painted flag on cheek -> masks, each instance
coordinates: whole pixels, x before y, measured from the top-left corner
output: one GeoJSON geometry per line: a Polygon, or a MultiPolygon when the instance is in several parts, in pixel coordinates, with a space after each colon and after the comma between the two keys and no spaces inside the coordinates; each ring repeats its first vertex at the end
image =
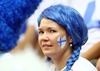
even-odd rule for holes
{"type": "Polygon", "coordinates": [[[62,36],[64,37],[58,37],[57,41],[60,47],[63,48],[64,48],[64,47],[66,43],[66,36],[62,36]]]}

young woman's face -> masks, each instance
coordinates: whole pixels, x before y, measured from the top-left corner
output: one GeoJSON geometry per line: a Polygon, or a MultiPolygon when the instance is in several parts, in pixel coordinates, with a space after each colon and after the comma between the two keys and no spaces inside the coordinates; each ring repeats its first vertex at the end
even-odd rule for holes
{"type": "Polygon", "coordinates": [[[49,57],[55,56],[61,54],[61,53],[66,52],[67,48],[68,46],[69,48],[69,43],[70,39],[64,28],[60,26],[55,22],[51,20],[43,18],[40,23],[39,30],[39,36],[38,41],[41,48],[44,54],[49,57]],[[61,40],[63,41],[59,43],[60,40],[61,40]],[[64,45],[61,45],[62,44],[64,45]]]}

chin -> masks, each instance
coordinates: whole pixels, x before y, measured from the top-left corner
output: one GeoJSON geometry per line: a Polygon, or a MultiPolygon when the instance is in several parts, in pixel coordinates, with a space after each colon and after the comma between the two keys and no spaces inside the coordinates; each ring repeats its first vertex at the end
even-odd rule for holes
{"type": "Polygon", "coordinates": [[[52,54],[48,52],[43,52],[45,56],[48,56],[52,54]]]}
{"type": "Polygon", "coordinates": [[[45,51],[43,52],[45,56],[50,57],[54,54],[53,53],[49,51],[45,51]]]}

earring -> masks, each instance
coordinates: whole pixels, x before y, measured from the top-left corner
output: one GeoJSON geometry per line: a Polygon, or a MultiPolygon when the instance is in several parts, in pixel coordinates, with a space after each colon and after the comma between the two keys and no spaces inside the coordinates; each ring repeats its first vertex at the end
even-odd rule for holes
{"type": "Polygon", "coordinates": [[[70,47],[72,47],[72,41],[70,44],[70,47]]]}

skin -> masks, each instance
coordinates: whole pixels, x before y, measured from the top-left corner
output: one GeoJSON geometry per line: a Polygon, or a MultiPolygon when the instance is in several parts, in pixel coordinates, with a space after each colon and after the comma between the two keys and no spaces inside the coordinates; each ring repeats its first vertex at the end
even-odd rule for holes
{"type": "Polygon", "coordinates": [[[72,47],[70,47],[70,42],[71,44],[72,40],[68,34],[67,35],[66,30],[55,22],[51,20],[43,18],[40,23],[39,30],[39,36],[38,41],[41,48],[44,54],[45,55],[51,58],[56,67],[56,71],[60,71],[63,67],[65,67],[67,61],[70,56],[71,56],[72,52],[72,47]],[[65,48],[61,48],[58,43],[57,40],[59,37],[64,37],[62,36],[66,36],[67,41],[65,46],[63,47],[65,48]]]}
{"type": "Polygon", "coordinates": [[[96,67],[98,70],[99,71],[100,71],[100,57],[97,62],[96,67]]]}
{"type": "Polygon", "coordinates": [[[81,56],[89,60],[98,59],[96,66],[98,70],[99,71],[100,71],[100,42],[98,42],[94,44],[90,49],[85,52],[81,54],[81,56]]]}
{"type": "Polygon", "coordinates": [[[18,43],[16,47],[11,51],[10,51],[12,54],[18,52],[19,51],[23,51],[21,50],[25,49],[26,44],[27,45],[30,45],[34,47],[36,46],[35,43],[36,45],[35,41],[36,42],[35,40],[37,39],[35,31],[35,27],[33,26],[28,26],[25,33],[24,40],[18,43]]]}
{"type": "Polygon", "coordinates": [[[81,56],[89,60],[98,59],[100,56],[100,42],[98,42],[94,44],[90,49],[85,52],[81,54],[81,56]]]}
{"type": "MultiPolygon", "coordinates": [[[[18,43],[16,47],[10,51],[11,54],[15,54],[19,52],[21,52],[25,49],[27,45],[30,46],[29,45],[33,47],[33,50],[36,49],[38,53],[41,58],[44,58],[43,52],[42,52],[40,47],[39,46],[37,41],[35,40],[39,39],[37,37],[36,30],[34,26],[29,26],[28,24],[26,31],[24,35],[25,35],[24,38],[24,40],[18,43]]],[[[29,48],[30,47],[28,47],[28,48],[29,48]]]]}

